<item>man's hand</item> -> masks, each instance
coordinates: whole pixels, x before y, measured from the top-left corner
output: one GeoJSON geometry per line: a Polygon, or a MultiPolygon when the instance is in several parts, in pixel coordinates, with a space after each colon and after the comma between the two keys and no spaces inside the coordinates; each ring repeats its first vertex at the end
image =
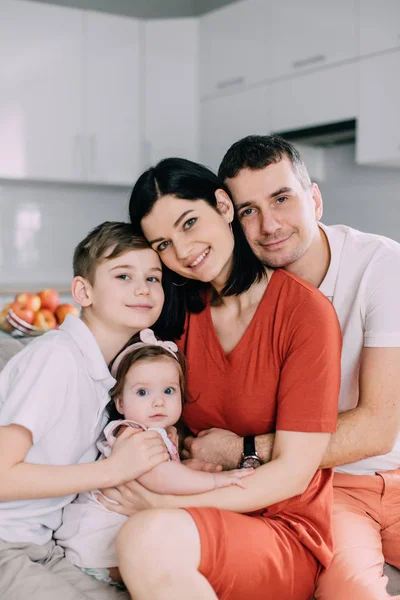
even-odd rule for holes
{"type": "Polygon", "coordinates": [[[203,462],[215,465],[221,465],[225,469],[234,469],[238,467],[243,450],[243,438],[230,431],[216,428],[211,429],[200,432],[197,437],[189,436],[185,438],[183,443],[184,449],[181,456],[186,459],[197,459],[203,462]]]}
{"type": "Polygon", "coordinates": [[[198,471],[208,472],[215,473],[222,471],[222,465],[215,465],[211,463],[208,463],[199,459],[191,458],[182,461],[182,464],[193,470],[198,471]]]}

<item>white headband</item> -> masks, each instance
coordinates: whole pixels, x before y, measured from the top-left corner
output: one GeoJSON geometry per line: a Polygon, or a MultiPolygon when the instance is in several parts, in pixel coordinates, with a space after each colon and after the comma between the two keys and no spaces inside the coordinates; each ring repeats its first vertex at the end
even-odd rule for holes
{"type": "Polygon", "coordinates": [[[141,347],[150,346],[156,346],[161,347],[165,349],[173,355],[176,360],[177,358],[178,346],[172,341],[165,341],[159,340],[155,337],[154,332],[150,329],[143,329],[139,335],[141,341],[132,344],[127,347],[118,355],[113,364],[111,368],[111,373],[115,379],[120,364],[123,358],[134,350],[141,347]]]}

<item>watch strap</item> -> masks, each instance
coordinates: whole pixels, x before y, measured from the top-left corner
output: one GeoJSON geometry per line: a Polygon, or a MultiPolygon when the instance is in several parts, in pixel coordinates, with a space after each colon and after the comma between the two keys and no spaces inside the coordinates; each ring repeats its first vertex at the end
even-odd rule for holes
{"type": "Polygon", "coordinates": [[[254,435],[244,436],[243,451],[243,455],[244,457],[249,456],[258,456],[256,450],[255,441],[255,437],[254,435]]]}

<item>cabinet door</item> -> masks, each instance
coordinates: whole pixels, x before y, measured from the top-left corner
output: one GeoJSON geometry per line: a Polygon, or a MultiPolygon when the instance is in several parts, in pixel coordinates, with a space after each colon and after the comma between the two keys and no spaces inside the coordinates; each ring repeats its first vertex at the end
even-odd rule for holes
{"type": "Polygon", "coordinates": [[[144,64],[144,121],[143,168],[153,165],[161,159],[170,156],[177,156],[196,161],[198,158],[199,130],[198,53],[198,23],[196,19],[170,19],[166,20],[152,20],[145,23],[144,64]]]}
{"type": "Polygon", "coordinates": [[[373,57],[360,62],[360,112],[358,126],[356,157],[357,162],[361,164],[379,164],[383,166],[400,166],[400,79],[398,75],[400,71],[400,51],[373,57]]]}
{"type": "Polygon", "coordinates": [[[304,0],[297,2],[290,0],[281,0],[277,2],[267,3],[265,20],[269,24],[268,33],[265,37],[265,77],[269,79],[286,75],[290,75],[311,69],[322,68],[327,65],[356,57],[358,53],[358,25],[357,0],[338,0],[331,2],[324,0],[304,0]]]}
{"type": "Polygon", "coordinates": [[[361,0],[360,5],[360,53],[363,55],[400,46],[400,4],[399,0],[361,0]]]}
{"type": "Polygon", "coordinates": [[[304,74],[273,83],[268,85],[269,117],[274,132],[292,130],[357,118],[358,113],[358,104],[359,100],[358,87],[358,80],[359,72],[357,63],[353,63],[304,74]]]}
{"type": "Polygon", "coordinates": [[[82,180],[82,79],[81,74],[82,12],[30,1],[2,0],[0,4],[0,177],[21,179],[78,181],[82,180]]]}
{"type": "Polygon", "coordinates": [[[268,134],[270,130],[268,119],[267,96],[265,87],[261,86],[256,88],[242,91],[232,95],[205,100],[201,103],[200,150],[200,159],[202,163],[217,171],[224,155],[231,145],[243,137],[253,134],[268,134]]]}
{"type": "Polygon", "coordinates": [[[241,0],[216,11],[211,12],[200,18],[199,25],[200,53],[200,92],[202,97],[212,94],[223,92],[236,91],[246,86],[264,79],[264,66],[267,59],[264,52],[266,31],[265,12],[265,0],[241,0]]]}
{"type": "Polygon", "coordinates": [[[139,33],[139,21],[128,18],[92,12],[86,12],[85,17],[85,55],[86,59],[85,88],[85,130],[86,146],[85,165],[88,181],[96,183],[121,184],[132,185],[139,174],[140,167],[139,154],[141,133],[139,111],[140,46],[139,33]]]}

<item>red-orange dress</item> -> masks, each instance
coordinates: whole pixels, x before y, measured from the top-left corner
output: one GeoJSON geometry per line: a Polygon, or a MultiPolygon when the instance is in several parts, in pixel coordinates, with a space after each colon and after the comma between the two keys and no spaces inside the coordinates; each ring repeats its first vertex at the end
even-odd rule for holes
{"type": "MultiPolygon", "coordinates": [[[[184,410],[184,420],[194,434],[213,427],[227,429],[241,436],[256,435],[283,430],[301,432],[334,432],[336,427],[340,381],[341,334],[335,311],[329,301],[315,288],[283,270],[275,270],[252,320],[237,346],[226,355],[213,327],[209,303],[202,313],[188,315],[185,333],[179,344],[187,359],[187,388],[189,401],[184,410]]],[[[331,518],[332,496],[331,469],[318,470],[303,494],[247,515],[211,508],[192,508],[188,510],[195,521],[201,537],[201,572],[206,576],[221,600],[252,600],[305,600],[313,595],[315,580],[321,568],[329,565],[332,555],[331,518]]]]}

